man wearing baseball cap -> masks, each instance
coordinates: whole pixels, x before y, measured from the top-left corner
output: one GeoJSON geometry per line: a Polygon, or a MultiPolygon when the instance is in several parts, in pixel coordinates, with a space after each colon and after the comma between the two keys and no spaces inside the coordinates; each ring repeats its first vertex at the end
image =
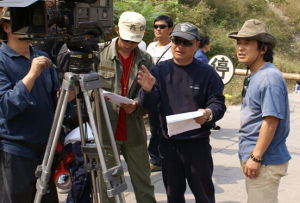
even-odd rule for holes
{"type": "MultiPolygon", "coordinates": [[[[10,22],[9,8],[3,8],[0,20],[0,33],[1,37],[4,41],[0,49],[0,186],[0,202],[8,202],[12,203],[27,202],[33,202],[35,193],[35,185],[36,181],[35,172],[37,165],[41,163],[48,139],[55,111],[57,98],[57,93],[59,86],[55,69],[51,65],[48,55],[30,46],[30,40],[19,40],[25,35],[17,35],[12,32],[10,22]]],[[[43,196],[42,202],[58,202],[56,190],[53,181],[50,181],[49,193],[43,196]]]]}
{"type": "Polygon", "coordinates": [[[221,79],[216,72],[208,65],[200,62],[194,58],[194,54],[199,46],[200,35],[197,27],[189,22],[184,22],[176,25],[171,35],[172,44],[171,49],[173,55],[173,59],[163,61],[153,67],[150,72],[145,66],[142,67],[143,71],[139,71],[138,76],[138,82],[142,88],[139,93],[139,100],[141,104],[150,109],[159,106],[159,116],[162,128],[162,136],[159,148],[160,154],[162,158],[162,167],[163,179],[166,190],[169,203],[181,203],[185,202],[184,196],[187,181],[194,195],[196,202],[215,202],[214,187],[212,180],[213,164],[211,153],[211,147],[209,143],[210,130],[214,122],[222,118],[226,110],[225,101],[223,94],[224,85],[221,79]],[[181,132],[169,133],[167,126],[166,116],[194,111],[199,112],[198,117],[191,121],[194,126],[181,132]]]}
{"type": "Polygon", "coordinates": [[[270,34],[266,26],[262,21],[256,19],[252,19],[245,22],[241,29],[237,32],[231,33],[227,36],[236,40],[236,49],[239,62],[245,64],[251,73],[245,80],[242,95],[241,118],[239,134],[239,156],[244,174],[246,177],[245,181],[248,197],[248,203],[267,202],[278,202],[277,196],[279,184],[281,177],[285,175],[288,167],[288,162],[291,158],[286,145],[286,139],[289,133],[290,120],[289,109],[288,93],[285,81],[282,76],[281,72],[272,64],[273,58],[273,49],[276,44],[276,40],[274,36],[270,34]]]}
{"type": "MultiPolygon", "coordinates": [[[[153,61],[150,55],[140,50],[138,46],[144,35],[146,27],[146,20],[141,14],[129,11],[121,14],[118,24],[114,29],[118,35],[118,39],[111,42],[100,54],[100,63],[98,67],[98,73],[101,79],[103,89],[134,100],[133,104],[122,104],[119,106],[108,101],[106,103],[119,152],[123,155],[126,162],[135,194],[137,203],[151,203],[155,202],[154,191],[154,186],[151,184],[149,160],[147,149],[146,137],[146,133],[144,125],[143,116],[146,112],[146,109],[142,107],[138,101],[138,93],[140,86],[137,82],[136,78],[138,70],[144,65],[150,69],[153,65],[153,61]]],[[[108,137],[108,133],[106,128],[101,128],[105,146],[108,137]]],[[[106,147],[104,152],[108,160],[112,154],[110,147],[106,147]]]]}

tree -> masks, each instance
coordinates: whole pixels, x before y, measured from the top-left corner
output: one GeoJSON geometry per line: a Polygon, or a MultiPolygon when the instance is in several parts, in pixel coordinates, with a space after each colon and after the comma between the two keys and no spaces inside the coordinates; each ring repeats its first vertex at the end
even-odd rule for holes
{"type": "Polygon", "coordinates": [[[190,6],[191,7],[196,5],[201,1],[199,0],[178,0],[178,3],[190,6]]]}

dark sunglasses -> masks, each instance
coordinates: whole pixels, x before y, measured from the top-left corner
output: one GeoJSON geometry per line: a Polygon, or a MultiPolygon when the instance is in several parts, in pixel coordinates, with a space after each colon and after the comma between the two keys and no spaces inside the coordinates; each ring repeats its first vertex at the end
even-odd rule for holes
{"type": "Polygon", "coordinates": [[[161,28],[159,29],[164,29],[168,26],[166,25],[154,25],[155,30],[156,29],[161,28]]]}
{"type": "Polygon", "coordinates": [[[171,39],[172,43],[174,43],[176,45],[180,45],[181,44],[186,47],[190,47],[194,44],[193,43],[192,41],[185,40],[181,40],[176,38],[172,38],[174,39],[171,39]]]}
{"type": "Polygon", "coordinates": [[[249,76],[244,79],[242,94],[242,97],[245,97],[247,91],[250,81],[250,77],[249,76]]]}

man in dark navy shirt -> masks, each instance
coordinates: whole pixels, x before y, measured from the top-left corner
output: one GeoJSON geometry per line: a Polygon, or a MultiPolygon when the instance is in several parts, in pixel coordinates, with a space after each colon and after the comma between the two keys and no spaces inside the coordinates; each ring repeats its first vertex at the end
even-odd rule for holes
{"type": "Polygon", "coordinates": [[[139,93],[139,99],[142,105],[151,110],[159,104],[160,120],[162,128],[162,137],[159,149],[162,160],[162,167],[163,179],[167,194],[169,203],[181,203],[185,202],[184,196],[187,181],[195,197],[197,203],[210,203],[215,202],[213,181],[212,183],[213,163],[209,141],[210,130],[214,122],[222,118],[226,110],[225,101],[223,94],[224,85],[217,73],[208,65],[200,62],[193,57],[195,52],[199,46],[199,32],[196,26],[187,22],[177,24],[171,36],[172,44],[171,50],[173,55],[173,59],[161,62],[152,68],[150,72],[142,65],[142,70],[138,74],[138,82],[142,88],[139,93]],[[166,116],[192,111],[200,111],[202,116],[195,118],[195,122],[199,124],[199,128],[187,131],[177,134],[171,136],[168,132],[166,121],[166,116]]]}
{"type": "MultiPolygon", "coordinates": [[[[46,53],[37,50],[31,47],[29,40],[19,40],[25,35],[17,35],[12,32],[10,24],[9,10],[3,7],[0,23],[0,29],[1,37],[7,42],[3,42],[0,51],[0,186],[0,202],[19,203],[31,203],[34,199],[36,178],[34,172],[37,166],[41,161],[44,150],[47,143],[55,110],[57,98],[58,84],[57,76],[55,70],[51,67],[51,63],[46,53]]],[[[42,202],[58,202],[56,191],[53,181],[50,181],[50,193],[43,197],[42,202]]]]}

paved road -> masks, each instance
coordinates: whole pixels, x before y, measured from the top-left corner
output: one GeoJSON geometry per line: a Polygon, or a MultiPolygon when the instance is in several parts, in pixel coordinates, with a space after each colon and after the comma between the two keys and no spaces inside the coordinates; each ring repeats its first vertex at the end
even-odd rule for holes
{"type": "MultiPolygon", "coordinates": [[[[211,144],[213,149],[214,169],[213,179],[216,193],[216,203],[233,203],[246,202],[246,195],[244,183],[244,178],[241,169],[237,153],[238,149],[238,138],[236,134],[239,127],[239,115],[240,105],[236,106],[229,106],[223,119],[217,123],[223,128],[219,131],[213,131],[211,137],[211,144]]],[[[288,148],[292,156],[292,160],[290,162],[287,176],[283,177],[279,189],[279,203],[296,203],[300,202],[300,138],[300,94],[289,94],[290,100],[291,122],[291,131],[287,141],[288,148]]],[[[156,172],[151,175],[152,182],[155,187],[155,195],[158,203],[166,203],[167,199],[165,193],[162,180],[161,172],[156,172]]],[[[123,160],[124,167],[126,172],[125,176],[129,189],[124,193],[127,203],[136,203],[125,162],[123,160]]],[[[186,202],[189,203],[195,202],[192,194],[188,187],[186,194],[186,202]]],[[[61,196],[63,201],[64,197],[65,196],[61,196]]]]}

